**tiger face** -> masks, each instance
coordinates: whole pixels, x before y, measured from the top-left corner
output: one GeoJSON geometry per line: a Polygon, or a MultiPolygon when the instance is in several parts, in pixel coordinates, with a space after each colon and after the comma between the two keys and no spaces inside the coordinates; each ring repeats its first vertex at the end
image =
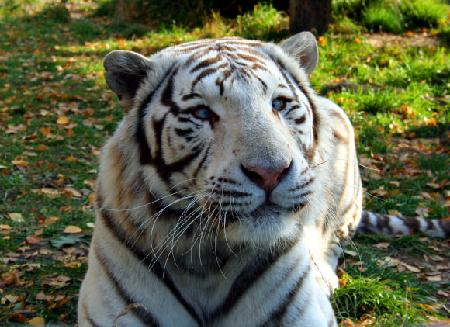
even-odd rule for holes
{"type": "Polygon", "coordinates": [[[317,131],[318,117],[304,70],[310,72],[317,63],[317,49],[314,37],[308,33],[302,33],[289,39],[280,47],[272,44],[236,39],[221,39],[188,43],[168,48],[149,58],[128,51],[114,51],[105,58],[106,79],[109,85],[119,96],[128,112],[125,117],[127,129],[132,129],[136,151],[136,160],[149,190],[158,203],[159,212],[178,211],[179,222],[213,230],[231,242],[267,242],[298,233],[298,223],[305,219],[315,190],[314,154],[317,143],[317,131]]]}

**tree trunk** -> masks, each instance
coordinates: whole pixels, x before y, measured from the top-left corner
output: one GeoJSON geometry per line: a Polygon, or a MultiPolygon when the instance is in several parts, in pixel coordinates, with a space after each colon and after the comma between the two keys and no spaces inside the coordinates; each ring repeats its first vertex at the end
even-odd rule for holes
{"type": "Polygon", "coordinates": [[[289,5],[290,26],[290,30],[292,33],[296,33],[304,31],[310,31],[316,34],[322,34],[327,31],[327,27],[331,20],[331,0],[290,0],[289,5]]]}
{"type": "Polygon", "coordinates": [[[136,1],[121,0],[117,0],[116,3],[115,8],[114,19],[116,23],[123,23],[127,22],[132,21],[136,13],[136,1]]]}

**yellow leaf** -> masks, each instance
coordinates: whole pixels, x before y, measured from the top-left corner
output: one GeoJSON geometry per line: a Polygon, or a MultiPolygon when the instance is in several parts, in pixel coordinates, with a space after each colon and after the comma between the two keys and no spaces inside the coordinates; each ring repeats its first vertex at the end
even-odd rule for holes
{"type": "Polygon", "coordinates": [[[319,40],[319,45],[321,46],[325,46],[327,42],[325,37],[321,36],[320,35],[318,42],[319,40]]]}
{"type": "Polygon", "coordinates": [[[70,156],[66,157],[65,161],[70,162],[76,162],[78,161],[77,158],[76,158],[72,155],[68,155],[70,156]]]}
{"type": "Polygon", "coordinates": [[[72,225],[68,225],[70,226],[66,226],[65,230],[64,228],[64,233],[69,234],[76,234],[81,233],[82,229],[80,227],[72,225]]]}
{"type": "Polygon", "coordinates": [[[70,122],[69,118],[66,116],[59,116],[57,120],[57,124],[60,125],[64,126],[69,124],[70,122]]]}
{"type": "Polygon", "coordinates": [[[94,204],[94,203],[96,199],[96,194],[97,193],[93,192],[89,194],[88,199],[89,204],[92,204],[90,205],[94,204]]]}
{"type": "Polygon", "coordinates": [[[10,226],[6,224],[0,224],[0,230],[11,230],[11,226],[10,226]]]}
{"type": "Polygon", "coordinates": [[[28,319],[28,324],[32,326],[45,326],[45,321],[43,317],[35,317],[33,318],[29,320],[28,319]]]}
{"type": "Polygon", "coordinates": [[[77,269],[81,267],[81,262],[79,261],[73,261],[71,262],[66,263],[65,262],[64,267],[72,269],[77,269]]]}

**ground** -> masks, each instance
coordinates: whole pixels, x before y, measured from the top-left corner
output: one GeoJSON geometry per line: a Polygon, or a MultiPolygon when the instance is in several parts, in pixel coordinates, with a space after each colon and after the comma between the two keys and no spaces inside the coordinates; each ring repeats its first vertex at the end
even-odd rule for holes
{"type": "MultiPolygon", "coordinates": [[[[112,133],[122,114],[114,94],[106,89],[102,69],[102,59],[111,49],[130,49],[148,55],[168,45],[199,38],[233,35],[277,40],[286,35],[286,16],[262,5],[252,14],[230,21],[215,15],[201,27],[186,29],[174,26],[149,31],[138,25],[115,26],[107,17],[93,15],[92,2],[70,1],[69,11],[59,7],[49,7],[30,16],[2,17],[0,22],[0,125],[3,131],[0,135],[0,324],[19,322],[37,325],[46,322],[75,323],[77,292],[87,266],[86,259],[90,237],[94,226],[93,203],[98,154],[107,137],[112,133]]],[[[440,29],[413,30],[400,35],[366,33],[361,27],[344,18],[335,20],[329,33],[319,38],[320,65],[311,78],[314,90],[329,97],[345,109],[355,126],[365,192],[365,207],[378,212],[445,219],[448,215],[450,192],[448,186],[449,59],[448,48],[439,36],[440,29]]],[[[335,296],[335,308],[342,325],[371,324],[399,326],[434,319],[444,325],[449,313],[449,240],[430,239],[422,236],[396,237],[359,235],[347,248],[339,270],[341,287],[335,296]]]]}

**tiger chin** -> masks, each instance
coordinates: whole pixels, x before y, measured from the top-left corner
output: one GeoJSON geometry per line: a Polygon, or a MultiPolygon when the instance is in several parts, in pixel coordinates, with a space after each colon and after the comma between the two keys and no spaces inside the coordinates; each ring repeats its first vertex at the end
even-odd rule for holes
{"type": "Polygon", "coordinates": [[[84,326],[337,326],[330,300],[333,289],[337,286],[336,267],[340,241],[355,229],[361,216],[361,185],[355,150],[353,129],[343,110],[330,101],[316,95],[309,86],[308,77],[318,63],[317,43],[313,35],[305,31],[277,44],[234,38],[195,41],[166,48],[148,58],[130,51],[111,51],[104,60],[105,75],[108,86],[117,94],[124,110],[124,118],[102,151],[96,194],[96,224],[89,255],[88,270],[80,291],[78,310],[78,324],[84,326]]]}

